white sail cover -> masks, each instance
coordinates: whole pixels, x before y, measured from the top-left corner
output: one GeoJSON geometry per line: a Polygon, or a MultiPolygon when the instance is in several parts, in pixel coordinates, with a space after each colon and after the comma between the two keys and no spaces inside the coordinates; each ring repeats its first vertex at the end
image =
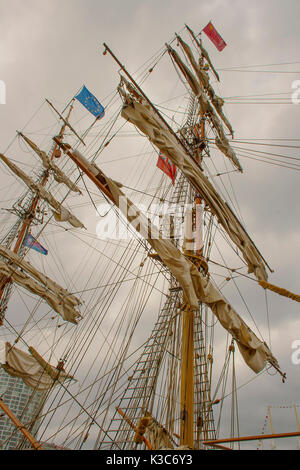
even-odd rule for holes
{"type": "Polygon", "coordinates": [[[39,147],[26,136],[21,133],[18,133],[36,153],[40,158],[42,162],[45,169],[52,171],[55,179],[58,183],[63,183],[72,191],[77,192],[81,194],[80,190],[67,176],[48,156],[46,152],[42,151],[39,147]]]}
{"type": "Polygon", "coordinates": [[[10,375],[14,377],[20,377],[24,382],[27,385],[36,391],[41,392],[46,391],[60,382],[74,378],[67,374],[62,370],[57,369],[45,361],[33,348],[29,348],[31,355],[13,346],[7,342],[0,341],[0,362],[5,371],[10,375]]]}
{"type": "Polygon", "coordinates": [[[186,25],[186,27],[194,41],[197,45],[202,55],[206,60],[208,64],[208,65],[214,74],[218,81],[220,81],[219,76],[215,69],[207,52],[203,46],[201,37],[196,37],[194,33],[188,25],[186,25]]]}
{"type": "Polygon", "coordinates": [[[245,361],[252,370],[257,373],[263,369],[268,361],[278,367],[277,362],[266,344],[257,338],[257,337],[230,305],[212,282],[201,274],[193,263],[187,259],[175,245],[169,239],[162,239],[157,228],[151,224],[149,220],[144,216],[124,194],[114,182],[105,176],[107,183],[115,201],[122,213],[134,227],[147,241],[159,256],[163,263],[166,265],[182,287],[184,295],[184,300],[194,309],[198,308],[200,300],[209,306],[220,322],[223,327],[234,337],[245,361]]]}
{"type": "Polygon", "coordinates": [[[146,428],[145,433],[146,436],[153,448],[153,449],[157,450],[174,449],[174,446],[169,436],[169,434],[165,428],[157,423],[155,419],[149,414],[147,414],[149,422],[146,428]]]}
{"type": "Polygon", "coordinates": [[[0,245],[0,255],[7,259],[10,263],[6,263],[0,260],[0,273],[7,278],[10,278],[19,285],[23,287],[30,292],[43,298],[54,311],[61,315],[63,319],[72,323],[77,324],[77,320],[80,316],[79,312],[75,308],[81,304],[79,299],[60,286],[54,281],[37,270],[28,262],[22,259],[12,251],[0,245]],[[21,270],[17,269],[18,266],[21,270]]]}
{"type": "Polygon", "coordinates": [[[25,173],[21,169],[2,154],[0,154],[0,158],[18,177],[22,179],[29,189],[36,193],[39,197],[47,202],[52,207],[55,218],[59,221],[68,221],[73,227],[78,228],[84,228],[84,225],[69,211],[65,208],[40,184],[35,182],[25,173]]]}
{"type": "MultiPolygon", "coordinates": [[[[182,47],[192,66],[201,85],[207,92],[218,114],[232,135],[233,135],[233,130],[231,125],[226,117],[223,112],[222,107],[224,103],[224,100],[218,96],[216,94],[212,86],[211,87],[209,76],[204,67],[198,64],[192,52],[190,47],[184,42],[180,36],[177,36],[177,38],[182,47]]],[[[176,54],[173,48],[172,51],[176,54]]],[[[178,60],[179,58],[178,54],[177,56],[178,60]]]]}
{"type": "Polygon", "coordinates": [[[148,136],[151,142],[160,150],[163,155],[167,157],[180,169],[203,199],[231,239],[241,252],[248,266],[248,273],[254,273],[259,280],[267,280],[267,275],[265,267],[265,263],[256,247],[248,235],[245,230],[227,204],[223,200],[203,173],[197,163],[192,159],[187,151],[170,131],[159,115],[155,113],[151,107],[140,97],[140,102],[131,97],[123,91],[125,102],[122,112],[122,117],[138,127],[141,132],[148,136]]]}
{"type": "MultiPolygon", "coordinates": [[[[182,61],[178,54],[168,45],[167,48],[170,54],[173,58],[182,72],[190,86],[198,101],[203,114],[207,114],[220,139],[225,146],[230,146],[229,142],[224,132],[222,124],[206,96],[202,82],[203,78],[203,72],[201,76],[200,69],[198,72],[199,81],[191,71],[182,61]]],[[[209,90],[214,101],[214,105],[216,108],[218,113],[227,126],[231,133],[233,133],[232,129],[222,110],[220,98],[215,95],[213,90],[210,86],[209,90]]],[[[224,154],[232,160],[233,164],[242,172],[242,168],[234,151],[233,150],[229,153],[224,154]]]]}

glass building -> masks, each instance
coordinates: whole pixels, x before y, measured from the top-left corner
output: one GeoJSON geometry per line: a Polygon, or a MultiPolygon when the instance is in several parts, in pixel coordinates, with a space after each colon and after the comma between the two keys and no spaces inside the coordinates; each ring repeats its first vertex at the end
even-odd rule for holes
{"type": "MultiPolygon", "coordinates": [[[[25,384],[21,378],[10,376],[0,365],[0,396],[3,401],[20,421],[29,431],[33,436],[37,431],[39,423],[36,420],[41,411],[45,394],[44,392],[36,392],[25,384]]],[[[31,445],[6,414],[0,409],[0,450],[26,449],[31,448],[31,445]]]]}

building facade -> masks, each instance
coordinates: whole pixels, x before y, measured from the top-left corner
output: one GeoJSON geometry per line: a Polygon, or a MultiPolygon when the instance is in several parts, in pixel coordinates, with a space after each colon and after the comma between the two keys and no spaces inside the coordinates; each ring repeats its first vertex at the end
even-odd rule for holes
{"type": "MultiPolygon", "coordinates": [[[[0,365],[0,396],[3,401],[26,428],[34,435],[38,429],[39,423],[35,421],[41,410],[45,396],[45,392],[36,392],[25,384],[21,378],[10,376],[0,365]]],[[[8,416],[0,409],[0,450],[7,450],[30,448],[30,444],[24,437],[20,430],[18,430],[8,416]]]]}

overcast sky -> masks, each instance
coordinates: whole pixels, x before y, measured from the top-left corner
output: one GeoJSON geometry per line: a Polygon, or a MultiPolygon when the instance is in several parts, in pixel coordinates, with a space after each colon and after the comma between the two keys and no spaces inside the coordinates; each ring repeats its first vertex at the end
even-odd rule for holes
{"type": "MultiPolygon", "coordinates": [[[[227,43],[223,52],[218,52],[206,37],[205,45],[221,77],[221,83],[216,92],[225,97],[272,93],[285,98],[286,104],[226,104],[225,109],[235,131],[235,139],[299,139],[300,105],[290,105],[293,80],[300,80],[300,35],[299,28],[300,6],[299,0],[198,0],[127,0],[112,0],[108,2],[100,0],[0,0],[0,79],[6,84],[6,104],[0,104],[0,152],[4,151],[14,137],[16,130],[23,127],[43,102],[44,98],[49,98],[61,109],[84,83],[102,102],[118,84],[118,68],[111,58],[103,55],[103,42],[107,43],[132,73],[187,24],[197,33],[211,20],[227,43]],[[228,67],[258,65],[247,72],[230,72],[221,70],[228,67]]],[[[248,231],[275,272],[270,278],[271,282],[300,294],[299,199],[300,195],[299,172],[243,158],[244,175],[232,175],[236,193],[248,231]]],[[[264,422],[267,404],[277,406],[299,404],[300,366],[291,363],[292,342],[300,338],[300,314],[298,304],[271,294],[269,303],[273,353],[288,376],[287,383],[283,386],[279,376],[265,376],[247,389],[241,389],[241,416],[245,423],[242,431],[247,434],[260,434],[264,422]],[[252,411],[248,412],[248,402],[252,411]]],[[[159,79],[154,77],[154,84],[145,84],[146,91],[154,102],[163,101],[163,95],[172,84],[170,76],[166,74],[159,79]]],[[[275,432],[297,431],[293,415],[288,419],[283,428],[279,425],[286,420],[274,411],[275,432]]],[[[299,157],[299,149],[260,147],[260,150],[299,157]]],[[[106,168],[111,176],[120,176],[120,169],[111,165],[106,168]]],[[[255,311],[256,303],[249,290],[249,301],[255,311]]],[[[5,185],[8,177],[1,173],[0,184],[5,185]]],[[[287,145],[299,145],[287,141],[287,145]]]]}

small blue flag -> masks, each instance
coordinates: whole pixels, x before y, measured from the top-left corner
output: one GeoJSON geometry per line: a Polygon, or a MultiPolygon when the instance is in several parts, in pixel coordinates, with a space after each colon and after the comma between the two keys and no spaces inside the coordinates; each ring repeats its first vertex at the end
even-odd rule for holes
{"type": "Polygon", "coordinates": [[[105,112],[104,108],[93,94],[84,86],[83,87],[79,94],[74,97],[90,112],[96,117],[100,119],[104,117],[105,112]]]}
{"type": "Polygon", "coordinates": [[[28,233],[25,238],[24,241],[24,245],[38,252],[44,254],[42,255],[46,255],[48,254],[48,250],[47,250],[41,246],[39,242],[29,233],[28,233]]]}

